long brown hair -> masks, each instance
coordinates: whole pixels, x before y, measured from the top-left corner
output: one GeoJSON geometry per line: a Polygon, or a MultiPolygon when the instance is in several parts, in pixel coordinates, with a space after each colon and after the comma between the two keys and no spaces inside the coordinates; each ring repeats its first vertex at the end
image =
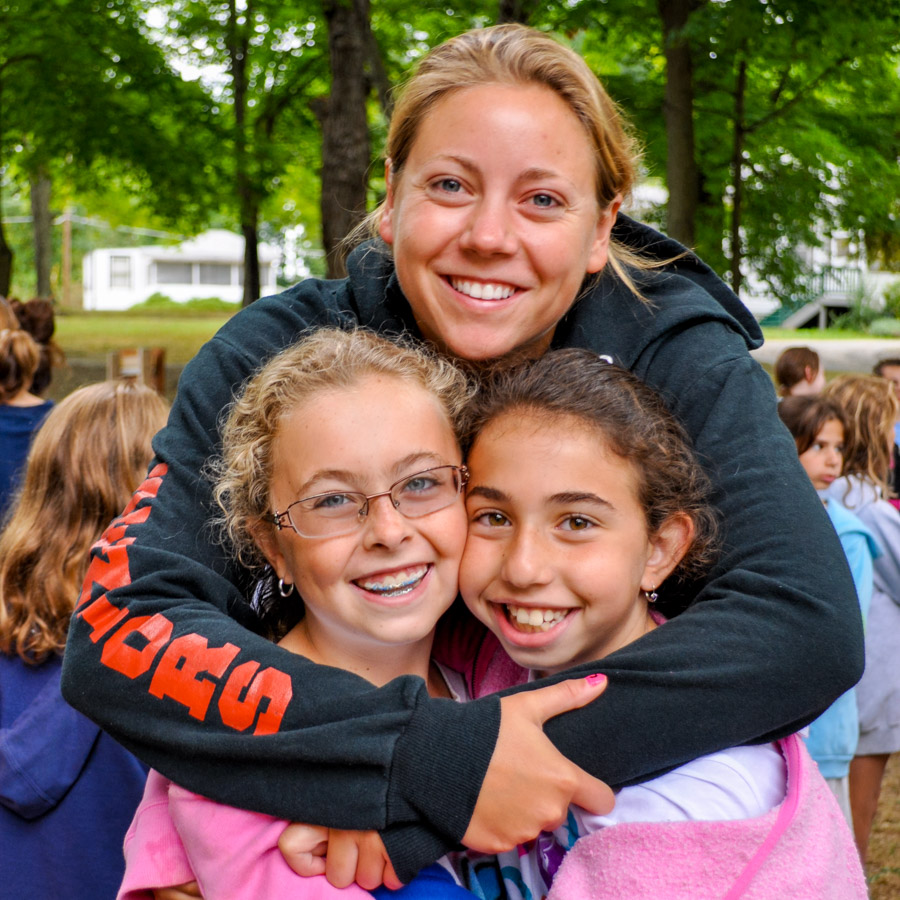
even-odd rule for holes
{"type": "Polygon", "coordinates": [[[842,375],[828,383],[822,393],[823,397],[834,402],[843,409],[845,421],[845,448],[843,474],[856,476],[881,489],[884,498],[891,496],[889,480],[894,424],[898,415],[898,402],[891,383],[884,378],[866,375],[842,375]]]}
{"type": "Polygon", "coordinates": [[[78,389],[53,409],[38,432],[28,459],[24,482],[8,523],[0,536],[0,653],[17,654],[28,663],[39,663],[64,649],[69,621],[88,563],[88,551],[109,522],[121,512],[144,476],[153,453],[150,444],[153,434],[166,423],[167,405],[151,388],[128,381],[107,381],[78,389]]]}
{"type": "Polygon", "coordinates": [[[798,455],[802,455],[812,446],[823,427],[830,421],[837,421],[846,435],[847,429],[844,411],[834,400],[825,399],[820,396],[787,396],[777,404],[777,409],[779,416],[794,438],[797,448],[798,455]]]}
{"type": "Polygon", "coordinates": [[[805,379],[807,368],[815,375],[819,372],[821,363],[819,356],[815,351],[807,347],[791,347],[783,351],[776,361],[774,368],[774,376],[779,388],[780,395],[785,397],[790,396],[790,390],[805,379]]]}

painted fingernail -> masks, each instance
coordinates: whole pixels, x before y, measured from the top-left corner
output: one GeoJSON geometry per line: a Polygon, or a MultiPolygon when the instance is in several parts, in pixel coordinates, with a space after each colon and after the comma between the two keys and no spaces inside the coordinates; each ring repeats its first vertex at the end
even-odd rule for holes
{"type": "Polygon", "coordinates": [[[601,673],[596,673],[586,676],[585,680],[589,685],[593,686],[607,682],[607,676],[601,673]]]}

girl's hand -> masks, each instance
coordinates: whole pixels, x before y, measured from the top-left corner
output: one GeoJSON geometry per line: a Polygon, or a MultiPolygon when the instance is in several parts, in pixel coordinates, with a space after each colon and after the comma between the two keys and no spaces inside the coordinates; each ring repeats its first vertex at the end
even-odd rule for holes
{"type": "Polygon", "coordinates": [[[395,872],[379,835],[376,831],[345,831],[297,823],[293,823],[285,828],[279,840],[279,847],[287,863],[297,874],[305,876],[325,874],[329,882],[336,887],[344,888],[355,882],[364,889],[371,890],[383,884],[391,889],[399,889],[402,885],[395,872]]]}
{"type": "Polygon", "coordinates": [[[607,682],[604,676],[589,676],[592,680],[572,679],[543,688],[501,698],[501,723],[497,742],[463,842],[469,848],[486,853],[498,853],[532,839],[542,830],[551,830],[564,822],[570,805],[578,805],[593,813],[606,814],[614,807],[614,795],[606,784],[590,775],[562,755],[543,732],[543,722],[557,715],[583,706],[597,698],[604,690],[607,682]]]}
{"type": "Polygon", "coordinates": [[[278,846],[289,866],[299,875],[306,877],[325,874],[326,870],[326,855],[329,843],[329,831],[328,827],[298,823],[291,823],[284,829],[278,842],[278,846]]]}
{"type": "Polygon", "coordinates": [[[162,889],[158,889],[151,891],[155,900],[196,900],[196,898],[202,898],[197,881],[192,881],[181,885],[162,889]]]}

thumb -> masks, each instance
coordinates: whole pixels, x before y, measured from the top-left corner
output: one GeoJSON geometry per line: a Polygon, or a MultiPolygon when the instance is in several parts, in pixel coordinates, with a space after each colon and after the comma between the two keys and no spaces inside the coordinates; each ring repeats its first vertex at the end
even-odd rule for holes
{"type": "Polygon", "coordinates": [[[582,707],[593,701],[602,694],[608,683],[606,676],[598,673],[590,675],[585,678],[573,678],[542,688],[519,694],[520,698],[528,697],[529,705],[537,720],[542,723],[562,713],[582,707]]]}
{"type": "Polygon", "coordinates": [[[576,767],[577,779],[576,787],[572,794],[571,803],[597,815],[606,815],[612,810],[615,804],[615,795],[608,785],[581,769],[576,767]]]}

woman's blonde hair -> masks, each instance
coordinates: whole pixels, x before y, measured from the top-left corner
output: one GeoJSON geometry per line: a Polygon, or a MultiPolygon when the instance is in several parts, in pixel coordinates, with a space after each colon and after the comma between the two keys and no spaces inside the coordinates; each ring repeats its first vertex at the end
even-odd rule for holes
{"type": "Polygon", "coordinates": [[[898,402],[891,383],[881,377],[866,375],[844,375],[837,377],[827,384],[821,396],[836,403],[843,411],[845,420],[844,463],[842,474],[857,476],[880,488],[885,498],[891,495],[889,480],[894,424],[898,416],[898,402]]]}
{"type": "Polygon", "coordinates": [[[229,411],[222,429],[222,455],[209,464],[209,475],[214,480],[213,495],[222,513],[216,522],[232,554],[249,569],[265,567],[266,561],[253,536],[258,527],[271,527],[270,485],[273,474],[273,448],[282,420],[293,413],[298,406],[320,392],[351,387],[369,375],[385,375],[420,386],[437,399],[454,431],[471,391],[467,377],[455,365],[417,344],[393,341],[364,330],[345,331],[325,327],[311,333],[273,358],[247,382],[229,411]]]}
{"type": "MultiPolygon", "coordinates": [[[[556,93],[574,113],[588,138],[595,160],[596,197],[600,211],[606,211],[618,196],[625,200],[634,189],[641,152],[619,109],[582,57],[542,32],[514,23],[467,31],[430,50],[402,88],[392,114],[384,155],[391,161],[392,179],[400,178],[424,119],[441,99],[453,92],[486,84],[541,85],[556,93]]],[[[640,257],[611,238],[608,263],[633,293],[638,293],[625,267],[644,269],[657,267],[658,262],[640,257]]],[[[383,203],[350,235],[351,242],[377,234],[384,209],[383,203]]]]}
{"type": "Polygon", "coordinates": [[[9,654],[18,653],[26,662],[37,663],[64,649],[69,621],[88,564],[88,551],[112,519],[121,512],[144,477],[152,456],[151,437],[166,423],[167,405],[153,389],[128,381],[109,381],[80,388],[61,401],[50,413],[35,437],[28,459],[23,484],[0,540],[0,651],[9,654]]]}

